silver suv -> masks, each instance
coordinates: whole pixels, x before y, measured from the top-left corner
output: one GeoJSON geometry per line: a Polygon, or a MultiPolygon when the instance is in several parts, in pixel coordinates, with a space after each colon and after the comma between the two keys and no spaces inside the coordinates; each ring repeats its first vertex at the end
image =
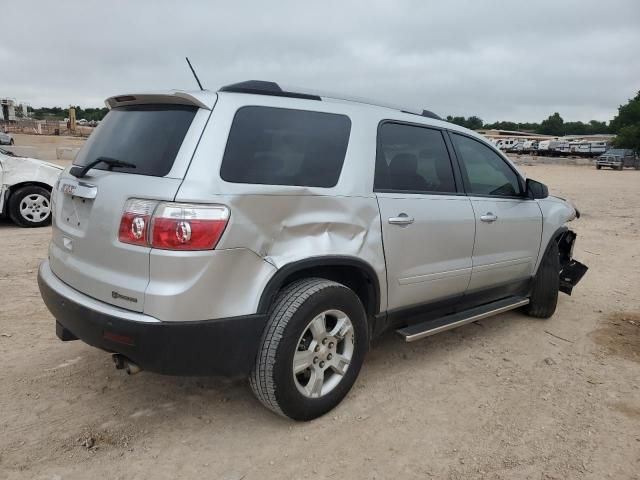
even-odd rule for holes
{"type": "Polygon", "coordinates": [[[38,278],[42,297],[55,318],[57,335],[64,341],[78,339],[112,353],[117,367],[134,373],[142,369],[165,374],[247,376],[258,399],[272,411],[301,421],[318,417],[336,406],[353,386],[372,338],[392,329],[408,342],[518,307],[533,317],[550,317],[555,310],[559,290],[570,293],[587,268],[571,258],[575,234],[564,225],[580,215],[570,203],[548,195],[545,185],[523,177],[507,158],[478,134],[439,119],[433,114],[284,89],[272,82],[250,81],[224,87],[215,93],[206,91],[124,95],[108,98],[109,113],[84,146],[72,167],[63,171],[52,195],[53,233],[48,260],[41,264],[38,278]]]}

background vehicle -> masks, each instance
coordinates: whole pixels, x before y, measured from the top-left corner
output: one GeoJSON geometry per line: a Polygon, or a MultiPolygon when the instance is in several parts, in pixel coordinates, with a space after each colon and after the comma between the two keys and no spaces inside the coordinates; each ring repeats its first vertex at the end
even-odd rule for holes
{"type": "Polygon", "coordinates": [[[39,160],[18,156],[7,150],[0,148],[0,215],[8,215],[14,223],[22,227],[38,227],[47,225],[51,223],[51,207],[50,193],[63,167],[39,160]]]}
{"type": "Polygon", "coordinates": [[[427,111],[385,107],[284,89],[275,83],[250,81],[224,87],[218,92],[179,92],[114,96],[106,101],[111,109],[76,158],[74,166],[64,171],[53,195],[55,207],[49,259],[41,265],[38,278],[43,299],[56,319],[56,334],[63,340],[79,339],[115,354],[116,366],[134,374],[141,368],[162,373],[246,375],[257,398],[272,411],[301,421],[318,417],[338,404],[354,384],[372,338],[392,328],[408,342],[521,306],[530,316],[546,318],[554,314],[559,290],[568,294],[587,269],[570,257],[576,235],[564,224],[580,215],[569,202],[549,196],[545,185],[523,177],[506,157],[473,131],[439,120],[427,111]]]}
{"type": "Polygon", "coordinates": [[[544,140],[539,142],[538,147],[538,155],[543,156],[550,156],[557,155],[559,151],[562,142],[555,140],[544,140]]]}
{"type": "Polygon", "coordinates": [[[614,169],[621,170],[625,167],[632,167],[636,169],[640,169],[640,160],[633,150],[627,149],[611,149],[596,159],[596,168],[600,169],[603,167],[609,167],[614,169]]]}
{"type": "Polygon", "coordinates": [[[10,134],[0,131],[0,145],[12,145],[14,144],[14,140],[12,136],[10,134]]]}

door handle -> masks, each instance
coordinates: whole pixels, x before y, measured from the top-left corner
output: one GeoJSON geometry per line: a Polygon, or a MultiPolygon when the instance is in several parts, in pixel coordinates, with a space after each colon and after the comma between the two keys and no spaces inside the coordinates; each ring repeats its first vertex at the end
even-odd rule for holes
{"type": "Polygon", "coordinates": [[[406,213],[401,213],[396,217],[391,217],[387,220],[389,224],[398,225],[408,225],[414,223],[414,219],[413,217],[409,217],[406,213]]]}
{"type": "Polygon", "coordinates": [[[491,212],[488,212],[484,215],[483,215],[480,217],[481,221],[489,223],[495,222],[498,218],[497,215],[496,215],[491,212]]]}

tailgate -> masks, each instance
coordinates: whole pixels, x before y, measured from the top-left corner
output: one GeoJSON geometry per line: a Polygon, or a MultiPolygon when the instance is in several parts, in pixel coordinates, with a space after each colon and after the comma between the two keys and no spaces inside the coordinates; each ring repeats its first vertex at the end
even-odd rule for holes
{"type": "Polygon", "coordinates": [[[49,255],[52,272],[70,286],[96,299],[142,313],[144,305],[144,292],[149,280],[149,258],[150,248],[122,243],[118,239],[118,231],[125,201],[130,197],[166,200],[172,200],[182,180],[159,177],[145,177],[143,182],[138,176],[111,172],[97,172],[92,178],[79,180],[66,173],[60,178],[58,189],[55,193],[54,222],[49,255]]]}
{"type": "Polygon", "coordinates": [[[52,240],[49,253],[51,268],[54,274],[71,287],[98,300],[141,313],[144,308],[144,293],[149,281],[149,247],[122,243],[118,239],[120,222],[125,204],[129,198],[173,201],[211,111],[188,105],[154,105],[144,104],[115,108],[109,112],[78,155],[74,165],[84,166],[101,157],[112,158],[135,165],[135,168],[110,167],[106,164],[98,164],[83,177],[77,178],[69,174],[68,169],[62,174],[52,195],[53,217],[52,240]]]}

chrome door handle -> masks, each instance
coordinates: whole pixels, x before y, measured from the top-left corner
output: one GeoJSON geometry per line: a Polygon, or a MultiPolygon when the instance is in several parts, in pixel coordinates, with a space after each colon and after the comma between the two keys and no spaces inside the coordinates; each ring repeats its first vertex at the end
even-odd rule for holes
{"type": "Polygon", "coordinates": [[[401,213],[396,217],[391,217],[387,220],[389,224],[398,225],[408,225],[414,223],[414,219],[413,217],[409,217],[406,213],[401,213]]]}
{"type": "Polygon", "coordinates": [[[498,218],[496,215],[490,212],[488,212],[484,215],[483,215],[480,217],[481,221],[490,223],[495,222],[498,218]]]}

